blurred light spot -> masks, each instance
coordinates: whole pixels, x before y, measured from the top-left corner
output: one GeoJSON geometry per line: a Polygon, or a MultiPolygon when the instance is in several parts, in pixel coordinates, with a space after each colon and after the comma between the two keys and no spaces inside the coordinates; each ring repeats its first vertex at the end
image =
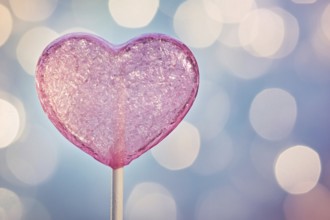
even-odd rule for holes
{"type": "Polygon", "coordinates": [[[175,130],[164,139],[164,140],[151,150],[153,156],[158,163],[164,167],[171,170],[178,170],[186,168],[190,166],[195,160],[199,152],[200,146],[200,138],[199,131],[191,124],[187,122],[182,121],[175,130]]]}
{"type": "MultiPolygon", "coordinates": [[[[283,19],[284,25],[284,36],[283,41],[278,51],[269,58],[282,58],[286,56],[292,52],[295,48],[297,44],[299,37],[299,25],[297,19],[291,14],[285,10],[276,6],[275,8],[272,8],[272,11],[278,15],[283,19]]],[[[241,46],[239,35],[239,25],[235,24],[228,24],[223,27],[223,31],[218,40],[226,46],[235,47],[241,46]]]]}
{"type": "Polygon", "coordinates": [[[31,198],[22,198],[22,202],[24,207],[24,214],[23,218],[27,220],[51,220],[51,217],[48,211],[43,204],[38,201],[38,200],[31,198]]]}
{"type": "Polygon", "coordinates": [[[282,18],[276,13],[270,10],[266,9],[257,9],[250,12],[240,24],[239,29],[239,37],[241,44],[247,51],[253,55],[263,57],[268,57],[274,55],[282,46],[285,34],[285,26],[282,18]]]}
{"type": "Polygon", "coordinates": [[[255,131],[262,137],[269,140],[280,140],[288,136],[291,132],[295,124],[296,119],[297,115],[297,107],[295,99],[291,94],[284,90],[277,88],[272,88],[270,89],[266,89],[257,94],[251,104],[250,109],[249,116],[250,122],[255,131]]]}
{"type": "Polygon", "coordinates": [[[213,139],[208,141],[200,147],[200,152],[195,162],[192,167],[193,170],[198,173],[204,175],[210,175],[224,170],[228,166],[231,161],[233,157],[233,147],[231,138],[227,134],[221,133],[219,136],[219,134],[213,139]]]}
{"type": "Polygon", "coordinates": [[[285,220],[309,220],[313,219],[318,220],[330,220],[330,211],[329,207],[330,201],[330,194],[329,190],[325,187],[321,185],[317,185],[315,188],[307,193],[299,195],[289,195],[285,198],[283,209],[284,207],[285,220]]]}
{"type": "Polygon", "coordinates": [[[291,147],[282,152],[278,157],[275,164],[275,175],[278,183],[283,189],[289,193],[294,194],[300,194],[305,193],[313,189],[318,182],[320,176],[321,170],[321,165],[320,158],[317,152],[310,148],[306,146],[302,146],[298,145],[298,146],[291,147]]]}
{"type": "Polygon", "coordinates": [[[255,1],[253,0],[243,0],[245,1],[239,0],[203,0],[204,5],[209,16],[214,19],[221,22],[232,23],[237,23],[241,21],[246,15],[249,11],[255,7],[255,1]]]}
{"type": "Polygon", "coordinates": [[[317,30],[311,43],[310,39],[309,41],[300,42],[296,52],[295,51],[294,65],[295,71],[302,79],[322,84],[330,82],[330,77],[329,73],[330,65],[329,58],[330,60],[329,48],[330,50],[330,45],[325,38],[324,34],[320,34],[317,30]]]}
{"type": "Polygon", "coordinates": [[[115,21],[120,25],[124,27],[131,28],[138,28],[146,26],[150,23],[156,14],[159,6],[159,0],[142,0],[138,1],[134,0],[109,0],[108,5],[110,13],[115,21]]]}
{"type": "Polygon", "coordinates": [[[39,58],[46,46],[53,40],[58,37],[58,34],[54,31],[46,27],[36,27],[24,33],[22,37],[21,37],[17,46],[16,51],[17,58],[20,64],[27,73],[34,75],[36,65],[39,58]]]}
{"type": "Polygon", "coordinates": [[[229,70],[231,74],[235,75],[237,77],[244,79],[254,79],[266,74],[272,65],[273,60],[261,57],[256,57],[245,51],[240,48],[236,48],[230,47],[232,48],[219,47],[217,50],[217,56],[223,66],[224,66],[229,70]]]}
{"type": "Polygon", "coordinates": [[[209,220],[230,219],[241,220],[246,219],[250,219],[249,217],[251,208],[248,202],[242,195],[242,194],[238,192],[234,189],[230,187],[224,187],[218,189],[212,190],[206,193],[200,198],[196,207],[196,220],[209,220]]]}
{"type": "Polygon", "coordinates": [[[292,14],[281,8],[277,7],[272,10],[276,13],[283,19],[285,31],[283,32],[285,33],[282,44],[278,51],[274,54],[273,54],[271,58],[282,58],[288,55],[296,48],[299,38],[299,25],[297,20],[292,14]]]}
{"type": "Polygon", "coordinates": [[[19,220],[21,219],[23,210],[20,198],[13,192],[8,189],[4,188],[0,188],[0,219],[3,220],[19,220]]]}
{"type": "Polygon", "coordinates": [[[0,99],[0,148],[2,148],[6,147],[12,143],[16,138],[19,132],[21,126],[19,113],[16,107],[9,102],[3,99],[0,99]]]}
{"type": "MultiPolygon", "coordinates": [[[[0,90],[0,97],[1,103],[4,99],[4,101],[10,103],[15,109],[15,111],[17,111],[19,119],[19,125],[17,133],[11,144],[15,141],[17,141],[22,135],[26,127],[26,112],[23,103],[16,97],[11,94],[0,90]]],[[[7,120],[9,120],[12,115],[10,117],[6,117],[6,119],[3,119],[1,118],[5,116],[5,114],[1,114],[3,115],[0,115],[0,119],[4,122],[3,126],[7,120]]],[[[11,123],[10,126],[13,126],[14,124],[15,123],[11,123]]],[[[0,143],[1,141],[2,138],[0,138],[0,143]]],[[[1,134],[0,134],[0,137],[3,135],[1,134]]],[[[8,136],[5,137],[8,138],[8,136]]],[[[1,113],[1,108],[0,111],[1,113]]],[[[1,124],[0,126],[1,128],[1,124]]],[[[1,142],[0,144],[1,146],[1,142]]]]}
{"type": "MultiPolygon", "coordinates": [[[[3,146],[4,142],[12,135],[10,134],[6,135],[6,133],[10,132],[15,124],[16,123],[10,122],[10,118],[14,115],[9,115],[4,112],[5,108],[4,109],[1,103],[0,106],[0,152],[2,147],[11,147],[15,146],[18,141],[23,138],[26,130],[26,114],[25,109],[22,102],[17,98],[10,94],[11,93],[4,92],[0,90],[0,101],[2,104],[5,100],[6,106],[10,103],[9,107],[15,109],[10,113],[18,113],[19,123],[19,128],[14,132],[16,135],[10,145],[3,146]],[[6,124],[8,125],[6,128],[6,124]],[[2,137],[4,134],[4,138],[2,137]]],[[[5,151],[2,152],[4,153],[0,153],[0,180],[6,181],[12,185],[17,185],[21,184],[12,174],[9,169],[6,162],[5,157],[5,151]]],[[[15,115],[16,120],[17,120],[15,115]]]]}
{"type": "MultiPolygon", "coordinates": [[[[320,68],[322,68],[327,72],[330,66],[329,63],[330,56],[329,52],[330,46],[330,42],[326,35],[324,33],[321,26],[317,26],[315,29],[315,30],[312,35],[312,39],[309,41],[307,42],[312,46],[310,49],[313,54],[317,60],[321,63],[323,63],[323,65],[320,65],[320,68]]],[[[314,64],[316,63],[315,61],[314,64]]]]}
{"type": "Polygon", "coordinates": [[[203,8],[207,14],[210,18],[221,23],[223,22],[223,18],[220,10],[216,2],[212,0],[202,0],[203,4],[203,8]]]}
{"type": "Polygon", "coordinates": [[[13,26],[13,22],[11,14],[7,7],[6,7],[1,4],[0,5],[0,31],[0,47],[6,42],[10,35],[12,31],[13,26]]]}
{"type": "Polygon", "coordinates": [[[329,41],[330,41],[330,4],[328,4],[325,9],[322,15],[321,20],[321,27],[323,32],[329,41]]]}
{"type": "Polygon", "coordinates": [[[299,4],[311,4],[316,2],[318,0],[292,0],[292,2],[299,4]]]}
{"type": "Polygon", "coordinates": [[[29,185],[37,185],[46,181],[52,175],[55,170],[57,165],[58,155],[57,149],[54,141],[50,135],[48,134],[41,128],[34,126],[28,133],[24,140],[22,139],[14,146],[8,149],[6,153],[6,160],[8,167],[15,177],[20,180],[20,181],[29,185]]]}
{"type": "Polygon", "coordinates": [[[15,15],[22,20],[27,21],[34,22],[44,20],[48,18],[54,11],[56,7],[57,3],[57,0],[31,0],[27,1],[15,0],[9,0],[10,5],[15,15]]]}
{"type": "MultiPolygon", "coordinates": [[[[11,172],[8,167],[6,161],[5,154],[4,152],[0,154],[0,179],[2,183],[8,183],[12,186],[18,186],[22,185],[20,181],[15,178],[15,177],[11,172]]],[[[33,190],[31,190],[30,193],[33,194],[33,190]]],[[[0,214],[1,212],[1,204],[0,206],[0,214]]],[[[0,215],[1,217],[1,213],[0,215]]]]}
{"type": "Polygon", "coordinates": [[[125,212],[128,220],[170,220],[177,220],[177,210],[176,203],[172,195],[168,191],[168,190],[161,185],[156,183],[146,182],[139,184],[135,186],[128,199],[125,212]]]}
{"type": "Polygon", "coordinates": [[[222,23],[212,18],[207,14],[201,1],[184,1],[178,8],[174,16],[173,21],[174,29],[176,33],[187,45],[198,48],[202,48],[207,47],[211,45],[216,41],[220,34],[222,29],[222,23]]]}

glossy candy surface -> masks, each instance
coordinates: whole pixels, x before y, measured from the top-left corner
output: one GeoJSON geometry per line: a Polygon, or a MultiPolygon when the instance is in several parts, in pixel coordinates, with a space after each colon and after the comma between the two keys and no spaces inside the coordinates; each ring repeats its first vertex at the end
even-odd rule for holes
{"type": "Polygon", "coordinates": [[[197,94],[199,82],[199,73],[197,63],[192,53],[185,45],[174,39],[160,34],[143,35],[117,47],[96,36],[82,33],[73,33],[62,37],[51,43],[43,52],[38,62],[36,72],[37,90],[42,107],[55,127],[69,140],[78,147],[102,163],[115,169],[126,165],[160,142],[164,138],[179,124],[190,108],[197,94]]]}

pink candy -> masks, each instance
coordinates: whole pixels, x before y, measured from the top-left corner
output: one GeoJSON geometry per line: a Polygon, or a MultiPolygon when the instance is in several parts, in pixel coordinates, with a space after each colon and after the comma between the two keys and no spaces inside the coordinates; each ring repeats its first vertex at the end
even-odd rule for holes
{"type": "Polygon", "coordinates": [[[145,35],[118,46],[113,45],[98,37],[88,34],[77,33],[64,36],[51,43],[43,52],[39,60],[36,71],[37,90],[42,107],[54,125],[67,139],[102,163],[115,169],[125,166],[164,139],[180,122],[187,113],[195,99],[199,83],[199,73],[197,63],[192,53],[186,46],[174,39],[160,34],[145,35]]]}

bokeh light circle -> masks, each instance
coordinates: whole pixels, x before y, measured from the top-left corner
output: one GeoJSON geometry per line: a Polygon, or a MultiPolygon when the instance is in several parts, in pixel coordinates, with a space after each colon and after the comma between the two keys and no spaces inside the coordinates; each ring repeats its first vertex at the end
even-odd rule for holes
{"type": "Polygon", "coordinates": [[[27,1],[15,0],[9,0],[10,5],[15,15],[20,19],[26,21],[32,22],[41,21],[47,19],[54,11],[57,5],[57,0],[31,0],[27,1]]]}
{"type": "Polygon", "coordinates": [[[0,31],[0,47],[7,41],[12,31],[13,26],[13,22],[11,14],[7,7],[3,6],[5,5],[0,4],[0,31]]]}
{"type": "Polygon", "coordinates": [[[230,71],[228,72],[239,78],[244,79],[250,80],[251,79],[255,79],[264,75],[268,73],[268,71],[272,66],[273,61],[274,60],[262,57],[257,57],[252,55],[245,50],[240,47],[232,47],[228,48],[219,46],[217,50],[217,56],[220,63],[230,71]]]}
{"type": "Polygon", "coordinates": [[[279,7],[275,7],[277,8],[273,8],[273,11],[283,19],[284,27],[284,36],[283,41],[279,49],[276,53],[275,53],[269,58],[282,58],[290,54],[296,47],[297,46],[300,34],[300,29],[299,24],[296,18],[292,14],[285,10],[279,7]]]}
{"type": "Polygon", "coordinates": [[[20,64],[27,73],[34,75],[37,62],[44,49],[49,43],[57,38],[58,34],[54,31],[49,28],[40,26],[42,27],[36,27],[25,32],[20,39],[16,49],[17,58],[20,64]]]}
{"type": "Polygon", "coordinates": [[[5,188],[0,188],[0,219],[3,220],[20,220],[22,216],[23,210],[22,204],[20,199],[17,194],[10,190],[5,188]]]}
{"type": "Polygon", "coordinates": [[[16,138],[19,133],[19,132],[21,125],[20,117],[18,109],[12,104],[9,102],[5,100],[0,98],[0,132],[0,148],[2,148],[6,147],[12,143],[16,138]]]}
{"type": "Polygon", "coordinates": [[[203,0],[204,6],[206,10],[206,11],[210,17],[216,20],[222,21],[226,23],[237,23],[241,21],[246,15],[249,11],[255,7],[255,1],[253,0],[243,0],[245,1],[239,0],[203,0]],[[221,20],[218,19],[221,18],[221,20]]]}
{"type": "Polygon", "coordinates": [[[275,54],[281,47],[284,39],[285,33],[285,27],[284,22],[281,16],[274,12],[268,9],[257,9],[250,12],[244,19],[240,24],[239,29],[239,37],[241,44],[247,51],[253,55],[263,57],[269,57],[275,54]]]}
{"type": "Polygon", "coordinates": [[[164,167],[171,170],[178,170],[186,168],[192,165],[198,155],[200,147],[200,135],[198,129],[194,126],[188,122],[182,121],[174,131],[167,136],[164,140],[151,150],[153,156],[158,163],[164,167]]]}
{"type": "Polygon", "coordinates": [[[202,1],[184,1],[177,9],[173,19],[173,23],[174,29],[179,38],[183,41],[188,45],[192,47],[201,48],[207,47],[211,45],[216,41],[220,34],[222,29],[222,23],[210,17],[207,13],[202,1]]]}
{"type": "Polygon", "coordinates": [[[321,21],[321,28],[323,32],[329,41],[330,41],[330,2],[325,8],[322,14],[321,21]]]}
{"type": "Polygon", "coordinates": [[[34,126],[26,133],[25,139],[22,139],[13,146],[7,150],[6,155],[6,162],[9,169],[14,176],[23,183],[28,185],[35,186],[40,184],[44,182],[50,178],[54,172],[57,166],[58,160],[58,151],[54,141],[52,137],[45,131],[40,127],[34,126]]]}
{"type": "Polygon", "coordinates": [[[291,147],[283,151],[278,157],[275,163],[275,173],[276,179],[279,185],[286,191],[291,194],[302,194],[307,192],[314,188],[318,182],[320,176],[321,170],[321,163],[320,158],[317,152],[311,148],[306,146],[296,145],[298,146],[291,147]]]}
{"type": "Polygon", "coordinates": [[[156,14],[158,10],[159,4],[159,0],[138,0],[140,1],[132,0],[109,0],[108,5],[109,11],[116,23],[124,27],[131,28],[140,28],[148,25],[152,20],[156,14]]]}
{"type": "Polygon", "coordinates": [[[173,197],[165,187],[159,184],[150,182],[144,182],[135,186],[128,199],[125,212],[128,220],[170,220],[177,220],[177,210],[176,203],[173,197]]]}
{"type": "Polygon", "coordinates": [[[288,136],[291,132],[295,124],[297,116],[297,105],[295,99],[291,94],[286,91],[282,89],[276,88],[270,88],[264,90],[257,94],[251,104],[249,114],[249,119],[252,126],[257,134],[266,139],[271,140],[279,140],[283,139],[288,136]]]}
{"type": "Polygon", "coordinates": [[[51,216],[44,204],[43,204],[39,201],[33,198],[22,198],[21,200],[24,207],[24,219],[46,220],[52,220],[51,216]]]}

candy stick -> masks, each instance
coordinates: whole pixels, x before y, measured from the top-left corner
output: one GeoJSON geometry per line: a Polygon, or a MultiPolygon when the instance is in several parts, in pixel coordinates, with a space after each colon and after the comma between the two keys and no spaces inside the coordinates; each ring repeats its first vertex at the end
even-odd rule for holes
{"type": "MultiPolygon", "coordinates": [[[[124,167],[121,167],[113,169],[112,180],[112,197],[111,220],[123,220],[123,207],[124,175],[124,167]]],[[[117,156],[120,158],[124,158],[123,152],[125,148],[125,125],[126,121],[125,108],[125,102],[127,98],[127,94],[126,87],[122,81],[118,86],[121,92],[118,97],[118,128],[117,132],[118,138],[116,144],[117,151],[119,152],[117,156]]]]}
{"type": "Polygon", "coordinates": [[[112,201],[111,218],[109,219],[114,220],[123,220],[123,190],[124,170],[122,166],[121,168],[115,169],[113,169],[112,191],[112,201]]]}

